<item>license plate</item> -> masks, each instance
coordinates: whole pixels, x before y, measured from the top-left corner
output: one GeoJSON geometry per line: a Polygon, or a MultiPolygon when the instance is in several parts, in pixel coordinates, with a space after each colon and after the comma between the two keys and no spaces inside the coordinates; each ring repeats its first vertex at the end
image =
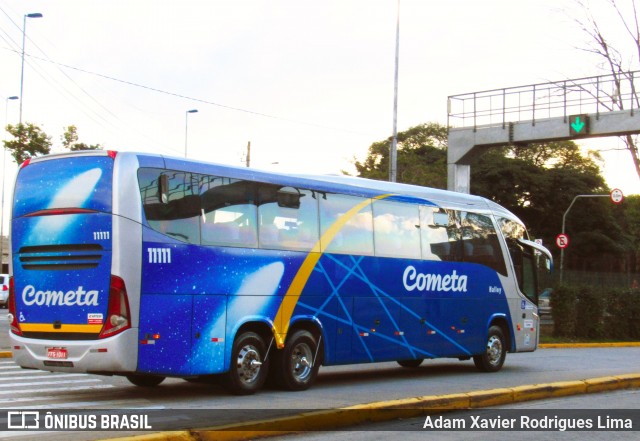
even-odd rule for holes
{"type": "Polygon", "coordinates": [[[47,357],[53,359],[67,359],[68,357],[68,352],[66,348],[48,348],[47,351],[47,357]]]}

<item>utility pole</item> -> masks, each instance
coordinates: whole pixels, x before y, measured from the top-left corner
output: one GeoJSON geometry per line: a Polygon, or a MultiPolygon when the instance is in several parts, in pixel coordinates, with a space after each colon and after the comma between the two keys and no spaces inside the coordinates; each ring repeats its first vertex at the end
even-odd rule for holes
{"type": "Polygon", "coordinates": [[[396,36],[395,65],[394,88],[393,124],[393,133],[392,142],[390,147],[389,164],[389,182],[397,182],[397,118],[398,96],[398,80],[399,58],[399,44],[400,22],[400,0],[397,1],[397,19],[396,36]]]}
{"type": "Polygon", "coordinates": [[[251,142],[249,141],[247,146],[246,163],[246,167],[250,167],[250,160],[251,146],[251,142]]]}

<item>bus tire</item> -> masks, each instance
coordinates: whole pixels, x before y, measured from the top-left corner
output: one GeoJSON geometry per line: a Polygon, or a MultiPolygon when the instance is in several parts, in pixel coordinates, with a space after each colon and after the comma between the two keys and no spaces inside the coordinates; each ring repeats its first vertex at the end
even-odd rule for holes
{"type": "Polygon", "coordinates": [[[506,357],[506,352],[507,350],[505,337],[501,327],[497,326],[491,326],[489,329],[484,352],[479,355],[474,355],[473,358],[475,365],[480,371],[487,372],[498,372],[502,367],[506,357]]]}
{"type": "Polygon", "coordinates": [[[231,356],[230,368],[226,376],[225,385],[230,392],[237,395],[249,395],[254,393],[262,387],[265,381],[269,367],[264,340],[257,334],[253,332],[247,332],[240,335],[235,339],[231,356]]]}
{"type": "Polygon", "coordinates": [[[293,391],[301,391],[309,388],[314,383],[318,373],[321,359],[318,355],[318,345],[313,335],[309,332],[305,330],[298,330],[287,339],[284,350],[278,352],[276,357],[277,363],[273,372],[277,385],[286,390],[293,391]]]}
{"type": "Polygon", "coordinates": [[[164,381],[165,377],[161,376],[146,375],[140,374],[130,374],[125,377],[129,380],[128,381],[135,385],[139,387],[144,387],[149,388],[157,386],[164,381]]]}
{"type": "Polygon", "coordinates": [[[408,368],[415,368],[419,367],[424,360],[425,359],[419,358],[421,359],[416,359],[398,360],[397,362],[401,367],[408,368]]]}

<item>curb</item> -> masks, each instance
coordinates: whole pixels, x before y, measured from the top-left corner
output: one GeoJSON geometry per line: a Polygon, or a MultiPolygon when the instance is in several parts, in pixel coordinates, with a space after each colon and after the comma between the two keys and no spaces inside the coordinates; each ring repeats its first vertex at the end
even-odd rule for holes
{"type": "Polygon", "coordinates": [[[613,342],[609,343],[557,343],[539,344],[538,348],[544,349],[553,348],[595,348],[618,347],[640,347],[640,342],[613,342]]]}
{"type": "Polygon", "coordinates": [[[378,402],[335,409],[329,409],[268,420],[256,421],[204,428],[111,439],[110,441],[235,441],[312,431],[338,430],[342,428],[365,423],[388,421],[393,419],[417,417],[432,414],[464,409],[474,409],[542,399],[633,388],[640,388],[640,373],[636,373],[579,380],[537,384],[444,395],[426,396],[378,402]]]}

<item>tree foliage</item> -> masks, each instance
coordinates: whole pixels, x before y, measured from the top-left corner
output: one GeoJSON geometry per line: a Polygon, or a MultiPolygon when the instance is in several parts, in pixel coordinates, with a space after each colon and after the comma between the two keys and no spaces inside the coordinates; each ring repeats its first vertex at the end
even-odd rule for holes
{"type": "Polygon", "coordinates": [[[50,137],[45,134],[39,127],[31,123],[21,123],[14,125],[6,125],[7,132],[13,136],[14,140],[7,140],[3,141],[5,149],[9,150],[16,163],[20,164],[30,157],[46,155],[50,153],[52,144],[50,137]]]}
{"type": "MultiPolygon", "coordinates": [[[[401,182],[438,188],[446,188],[446,148],[448,136],[446,127],[436,123],[426,123],[411,128],[397,134],[397,181],[401,182]]],[[[389,148],[391,144],[391,138],[386,140],[375,142],[369,147],[368,154],[364,161],[355,161],[355,166],[359,176],[379,180],[388,180],[389,172],[389,148]]]]}
{"type": "MultiPolygon", "coordinates": [[[[16,163],[20,164],[30,157],[35,157],[45,155],[51,153],[52,142],[50,137],[39,127],[32,123],[7,125],[6,130],[14,139],[3,141],[4,148],[10,151],[16,163]]],[[[86,150],[100,150],[104,147],[99,144],[90,145],[82,142],[78,142],[77,126],[71,125],[66,127],[61,139],[63,147],[71,151],[86,150]]]]}
{"type": "Polygon", "coordinates": [[[540,239],[553,250],[555,238],[562,230],[562,219],[576,195],[601,195],[594,198],[578,198],[566,218],[565,232],[571,236],[571,249],[567,251],[567,258],[573,268],[582,269],[617,270],[611,266],[620,261],[614,257],[620,257],[632,248],[630,237],[626,234],[617,220],[619,207],[613,205],[608,198],[609,191],[598,167],[599,156],[594,153],[583,154],[573,141],[537,143],[526,146],[515,146],[491,150],[481,156],[471,168],[471,193],[484,196],[508,208],[524,221],[533,236],[540,239]]]}
{"type": "Polygon", "coordinates": [[[88,150],[100,150],[103,148],[100,144],[90,145],[83,143],[78,142],[79,137],[77,133],[77,129],[75,125],[71,125],[66,127],[65,131],[61,138],[63,147],[71,151],[88,150]]]}

